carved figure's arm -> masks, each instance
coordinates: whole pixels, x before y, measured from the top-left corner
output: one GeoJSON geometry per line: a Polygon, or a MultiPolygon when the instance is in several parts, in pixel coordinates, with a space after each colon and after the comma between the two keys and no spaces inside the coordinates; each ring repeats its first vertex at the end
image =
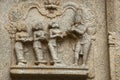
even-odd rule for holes
{"type": "Polygon", "coordinates": [[[27,35],[25,41],[33,41],[33,37],[29,37],[31,36],[27,33],[25,34],[27,35]]]}
{"type": "Polygon", "coordinates": [[[85,27],[81,30],[77,28],[75,28],[72,30],[80,34],[81,35],[82,35],[86,32],[87,28],[84,26],[85,27]]]}
{"type": "Polygon", "coordinates": [[[33,39],[34,37],[34,41],[38,41],[39,40],[39,36],[38,38],[36,32],[34,32],[33,39]]]}
{"type": "Polygon", "coordinates": [[[24,41],[26,39],[19,36],[21,35],[18,33],[16,33],[16,41],[24,41]]]}
{"type": "Polygon", "coordinates": [[[54,35],[51,29],[50,32],[50,38],[56,38],[57,36],[55,33],[54,35]]]}
{"type": "Polygon", "coordinates": [[[16,37],[15,35],[16,41],[20,41],[20,38],[18,33],[16,33],[16,37]]]}
{"type": "Polygon", "coordinates": [[[44,31],[44,40],[47,40],[48,33],[44,31]]]}

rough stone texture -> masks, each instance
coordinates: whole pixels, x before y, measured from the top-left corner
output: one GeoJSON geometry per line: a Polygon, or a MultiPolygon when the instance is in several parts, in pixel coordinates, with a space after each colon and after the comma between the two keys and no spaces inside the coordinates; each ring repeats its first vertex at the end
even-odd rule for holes
{"type": "Polygon", "coordinates": [[[119,20],[120,22],[120,10],[119,12],[120,6],[120,1],[118,0],[107,0],[107,18],[108,16],[107,20],[108,30],[110,36],[109,39],[110,40],[109,44],[110,48],[109,47],[110,59],[110,64],[111,76],[111,80],[119,80],[120,78],[120,67],[119,69],[120,63],[120,56],[119,51],[120,53],[120,49],[119,45],[120,47],[120,41],[119,43],[120,39],[120,25],[119,27],[120,23],[119,20]]]}
{"type": "Polygon", "coordinates": [[[96,7],[97,19],[97,23],[100,23],[96,25],[99,25],[97,26],[98,30],[96,31],[98,31],[97,36],[98,36],[96,42],[97,40],[96,45],[97,49],[96,50],[97,54],[96,52],[96,56],[95,60],[97,61],[95,61],[97,65],[96,66],[96,71],[94,72],[98,72],[94,74],[100,74],[98,75],[104,74],[104,76],[100,77],[102,76],[98,76],[96,75],[98,79],[99,80],[105,79],[106,80],[110,80],[109,77],[108,73],[109,75],[109,60],[108,62],[109,58],[108,50],[107,46],[109,46],[105,43],[108,43],[106,37],[107,39],[107,32],[106,21],[105,23],[106,19],[106,15],[105,12],[106,14],[105,5],[105,1],[103,0],[98,0],[96,4],[97,8],[96,7]],[[98,15],[100,14],[104,15],[102,16],[98,15]]]}
{"type": "Polygon", "coordinates": [[[11,47],[10,42],[9,35],[7,31],[4,27],[7,22],[8,22],[8,18],[6,12],[7,14],[10,6],[10,2],[12,4],[12,0],[11,2],[1,0],[0,3],[0,38],[1,36],[0,41],[0,80],[10,80],[10,76],[9,72],[10,68],[10,63],[11,57],[10,59],[11,53],[11,47]],[[5,5],[8,4],[7,6],[5,5]]]}
{"type": "MultiPolygon", "coordinates": [[[[110,19],[106,20],[107,14],[106,16],[106,0],[63,0],[64,2],[71,1],[75,2],[75,3],[84,5],[84,11],[85,9],[86,13],[88,12],[87,10],[88,8],[93,11],[94,18],[91,23],[92,25],[89,32],[91,37],[93,37],[92,39],[92,43],[91,48],[90,50],[87,64],[88,64],[90,72],[89,71],[88,78],[89,76],[88,80],[110,80],[109,60],[108,41],[108,35],[107,26],[110,26],[109,30],[111,31],[113,30],[111,24],[115,20],[109,21],[110,19]],[[108,25],[106,25],[106,24],[108,20],[108,25]]],[[[60,72],[59,73],[55,72],[59,75],[52,75],[54,76],[49,75],[49,72],[47,72],[47,75],[43,75],[39,76],[40,72],[39,74],[34,73],[22,75],[18,75],[17,71],[14,72],[17,74],[12,74],[12,76],[10,76],[12,68],[15,69],[16,62],[17,62],[15,57],[13,54],[13,49],[12,51],[13,45],[11,45],[11,41],[10,36],[8,32],[5,28],[9,22],[9,15],[8,17],[9,12],[13,6],[13,5],[22,1],[24,2],[29,1],[27,0],[0,0],[0,80],[26,80],[25,78],[27,78],[27,80],[61,80],[61,79],[66,80],[79,80],[79,79],[83,80],[87,80],[86,77],[83,76],[78,72],[77,76],[72,74],[72,76],[69,75],[65,76],[60,72]],[[9,68],[12,67],[11,69],[9,68]],[[30,75],[33,74],[35,75],[30,75]]],[[[68,38],[65,42],[61,43],[63,47],[59,50],[60,57],[61,55],[65,55],[62,58],[62,62],[65,62],[66,65],[72,65],[74,62],[74,57],[70,57],[73,56],[74,56],[73,51],[71,48],[75,43],[74,39],[68,38]],[[72,43],[74,44],[69,44],[72,43]],[[65,47],[68,46],[70,47],[65,47]]],[[[42,17],[44,16],[39,15],[38,11],[36,9],[32,9],[28,15],[26,20],[25,20],[28,25],[29,26],[30,26],[28,31],[30,32],[30,30],[32,23],[35,23],[34,20],[39,20],[45,23],[48,23],[52,20],[42,17]],[[39,16],[43,19],[38,19],[40,18],[37,16],[39,16]],[[36,16],[33,15],[37,14],[36,15],[36,16]]],[[[69,18],[69,16],[73,16],[74,14],[75,13],[71,10],[67,10],[65,15],[67,16],[61,19],[63,20],[60,23],[62,27],[61,27],[63,31],[68,29],[70,27],[67,27],[72,25],[68,24],[73,22],[72,18],[69,18]]],[[[117,78],[112,80],[119,80],[119,71],[117,71],[115,70],[117,69],[119,70],[120,60],[119,61],[119,56],[116,56],[116,60],[115,61],[117,65],[115,68],[112,61],[111,67],[112,65],[111,72],[113,72],[111,76],[117,78]],[[116,72],[114,75],[114,69],[116,72]]],[[[25,58],[29,61],[30,69],[34,68],[30,65],[34,65],[34,61],[35,61],[34,55],[32,50],[31,48],[33,47],[29,47],[30,50],[27,52],[26,56],[30,56],[25,58]],[[31,53],[32,55],[28,54],[31,53]]],[[[108,11],[111,11],[110,14],[108,14],[111,18],[113,17],[112,11],[108,7],[108,11]]],[[[111,54],[113,47],[112,49],[110,47],[110,55],[111,57],[113,53],[111,54]]],[[[41,1],[43,0],[28,0],[30,1],[41,1]]],[[[117,4],[114,5],[119,5],[119,1],[118,3],[117,0],[115,0],[117,4]]],[[[117,17],[116,18],[119,16],[119,12],[116,12],[117,17]]],[[[89,15],[84,15],[84,17],[88,16],[88,17],[92,14],[87,14],[89,15]]],[[[48,56],[50,55],[47,55],[46,58],[49,62],[48,56]]],[[[119,6],[116,6],[115,12],[116,10],[119,6]]],[[[47,53],[46,49],[43,50],[47,53]]],[[[110,5],[113,5],[113,3],[110,3],[110,5]]],[[[59,20],[59,18],[54,19],[57,20],[59,20]]],[[[118,23],[119,23],[119,21],[115,21],[118,23]]],[[[19,69],[21,70],[19,71],[25,71],[23,70],[19,69]]],[[[119,29],[119,27],[115,28],[118,29],[119,29]]],[[[46,26],[46,24],[43,25],[46,26]]],[[[31,45],[32,44],[28,45],[31,46],[31,45]]],[[[49,64],[50,63],[46,64],[49,65],[49,64]]],[[[114,19],[117,20],[119,19],[114,19]]]]}

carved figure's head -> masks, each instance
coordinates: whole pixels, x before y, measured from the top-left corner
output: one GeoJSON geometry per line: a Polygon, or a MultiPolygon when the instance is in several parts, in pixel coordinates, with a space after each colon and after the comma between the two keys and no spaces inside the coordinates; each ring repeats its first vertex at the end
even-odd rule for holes
{"type": "Polygon", "coordinates": [[[57,9],[60,4],[60,0],[45,0],[44,5],[45,3],[45,8],[48,10],[52,12],[52,11],[57,10],[57,9]]]}
{"type": "Polygon", "coordinates": [[[32,31],[43,30],[43,26],[41,22],[40,22],[36,24],[35,24],[32,29],[34,30],[32,31]]]}
{"type": "Polygon", "coordinates": [[[17,26],[17,31],[19,32],[23,31],[26,32],[27,30],[27,26],[23,23],[18,23],[17,26]]]}

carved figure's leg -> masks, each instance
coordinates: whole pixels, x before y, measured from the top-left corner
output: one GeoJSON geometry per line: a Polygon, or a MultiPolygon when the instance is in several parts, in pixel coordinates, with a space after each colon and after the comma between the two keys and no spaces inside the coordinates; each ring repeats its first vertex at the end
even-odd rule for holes
{"type": "Polygon", "coordinates": [[[91,42],[90,41],[84,44],[83,45],[83,66],[87,65],[86,64],[89,53],[90,45],[91,47],[91,42]]]}
{"type": "Polygon", "coordinates": [[[79,55],[79,54],[81,50],[81,45],[79,41],[78,41],[75,48],[75,65],[78,65],[79,55]]]}
{"type": "Polygon", "coordinates": [[[48,42],[49,49],[54,62],[60,62],[58,56],[57,58],[57,53],[56,46],[53,45],[55,44],[49,43],[48,42]]]}
{"type": "Polygon", "coordinates": [[[23,46],[22,42],[16,42],[15,45],[15,50],[18,62],[18,66],[20,64],[26,64],[27,62],[24,57],[23,46]]]}
{"type": "Polygon", "coordinates": [[[36,41],[32,44],[34,45],[34,49],[36,56],[37,59],[36,64],[38,64],[38,65],[47,63],[45,59],[44,61],[44,54],[43,56],[42,46],[40,41],[36,41]]]}
{"type": "Polygon", "coordinates": [[[43,53],[42,48],[38,48],[40,47],[36,48],[38,47],[34,48],[36,55],[38,61],[40,61],[44,59],[43,57],[43,53]]]}

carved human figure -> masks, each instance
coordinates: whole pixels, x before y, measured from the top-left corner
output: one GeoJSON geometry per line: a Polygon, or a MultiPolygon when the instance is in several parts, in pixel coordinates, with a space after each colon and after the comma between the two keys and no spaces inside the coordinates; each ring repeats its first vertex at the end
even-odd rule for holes
{"type": "Polygon", "coordinates": [[[56,65],[61,62],[58,57],[57,50],[57,39],[59,38],[63,38],[63,35],[61,34],[63,34],[59,27],[59,25],[57,23],[53,22],[50,26],[50,31],[49,29],[50,35],[50,39],[48,44],[51,55],[53,59],[54,65],[56,65]]]}
{"type": "Polygon", "coordinates": [[[29,34],[28,34],[26,25],[22,23],[18,23],[17,28],[17,30],[15,38],[15,50],[18,62],[18,65],[25,65],[27,62],[25,58],[24,57],[24,44],[29,41],[32,41],[32,38],[30,38],[29,34]]]}
{"type": "Polygon", "coordinates": [[[78,38],[78,42],[76,43],[75,52],[75,64],[78,65],[79,55],[83,55],[83,62],[82,66],[86,66],[86,64],[87,60],[90,47],[91,43],[91,39],[89,35],[86,33],[87,27],[85,25],[79,24],[77,25],[71,29],[74,34],[76,34],[76,35],[78,38]]]}
{"type": "Polygon", "coordinates": [[[40,65],[44,65],[46,62],[46,60],[44,60],[44,56],[42,48],[42,42],[47,41],[47,37],[46,39],[47,33],[43,30],[43,26],[41,22],[37,23],[34,27],[33,25],[33,29],[31,30],[33,30],[34,40],[33,45],[34,49],[37,59],[37,64],[40,65]]]}
{"type": "Polygon", "coordinates": [[[71,32],[75,35],[77,35],[75,36],[79,39],[78,40],[75,47],[75,65],[78,65],[78,61],[81,54],[83,57],[83,62],[82,66],[85,67],[86,65],[87,60],[89,51],[91,44],[91,38],[87,33],[88,26],[82,21],[82,16],[80,12],[80,11],[79,9],[76,13],[75,18],[75,25],[72,27],[71,32]]]}

